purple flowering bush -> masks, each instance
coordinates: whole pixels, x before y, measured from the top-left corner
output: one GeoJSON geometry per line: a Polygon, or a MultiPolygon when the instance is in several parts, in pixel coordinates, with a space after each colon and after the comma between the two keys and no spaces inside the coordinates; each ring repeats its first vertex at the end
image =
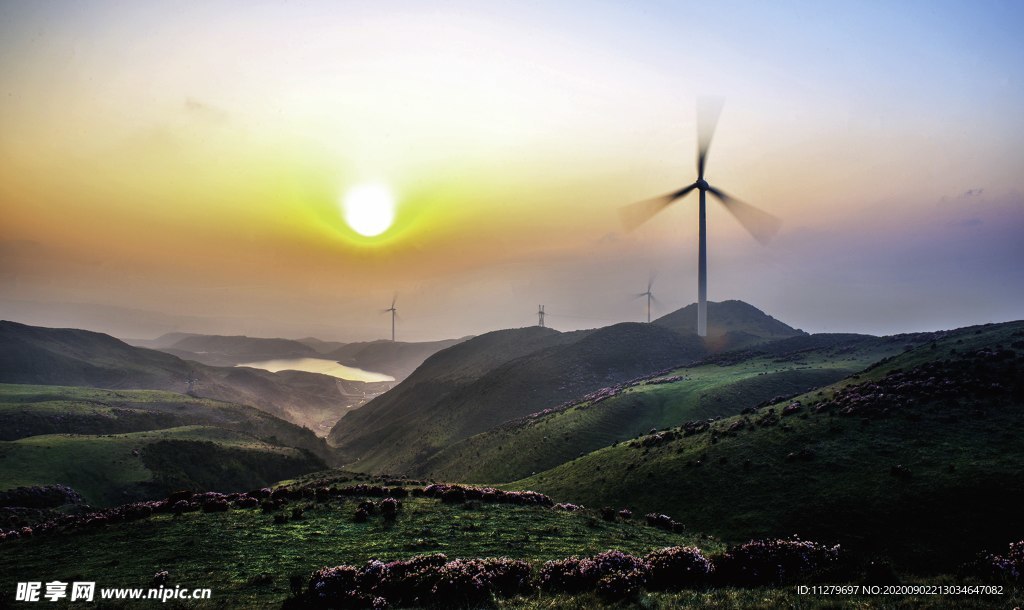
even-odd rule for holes
{"type": "Polygon", "coordinates": [[[794,537],[790,539],[771,539],[755,540],[730,548],[723,554],[716,557],[714,563],[716,579],[720,583],[735,586],[751,586],[784,585],[811,580],[815,577],[836,568],[840,559],[840,549],[839,545],[827,546],[794,537]]]}
{"type": "Polygon", "coordinates": [[[699,549],[692,547],[670,547],[651,552],[643,558],[648,570],[647,588],[654,590],[673,590],[702,587],[708,585],[715,566],[699,549]]]}
{"type": "Polygon", "coordinates": [[[296,607],[355,608],[437,605],[443,607],[463,607],[485,605],[494,595],[507,597],[530,592],[533,588],[530,565],[525,561],[502,558],[449,560],[442,553],[387,563],[376,561],[368,562],[361,570],[351,566],[324,568],[313,573],[305,595],[292,604],[296,607]]]}
{"type": "Polygon", "coordinates": [[[1024,540],[1009,544],[1008,552],[1004,555],[994,554],[986,555],[982,561],[982,573],[987,579],[998,582],[1019,583],[1024,583],[1024,540]]]}
{"type": "MultiPolygon", "coordinates": [[[[557,592],[576,593],[595,589],[602,578],[614,574],[635,571],[645,575],[647,568],[643,561],[633,556],[617,551],[606,551],[592,557],[580,558],[575,556],[560,560],[548,561],[541,568],[539,576],[540,586],[545,590],[557,592]]],[[[636,581],[638,577],[634,577],[631,582],[636,581]]]]}

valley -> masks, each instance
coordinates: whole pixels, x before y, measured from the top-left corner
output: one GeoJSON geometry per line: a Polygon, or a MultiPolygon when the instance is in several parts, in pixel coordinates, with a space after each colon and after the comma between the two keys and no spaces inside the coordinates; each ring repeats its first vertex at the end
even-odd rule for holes
{"type": "Polygon", "coordinates": [[[231,599],[257,607],[307,607],[318,568],[345,564],[356,574],[377,560],[419,562],[444,552],[447,570],[477,569],[459,559],[505,557],[522,562],[522,590],[487,593],[487,604],[499,607],[588,606],[616,599],[592,582],[579,590],[544,584],[552,564],[613,549],[627,553],[650,579],[658,549],[691,547],[720,572],[692,591],[665,591],[642,578],[624,599],[664,605],[717,603],[744,608],[761,598],[792,605],[796,598],[778,583],[859,582],[882,564],[887,578],[920,582],[993,582],[987,556],[1024,537],[1016,512],[1024,497],[1024,457],[1014,431],[1024,425],[1024,321],[893,336],[802,333],[745,304],[729,303],[719,333],[705,342],[665,324],[622,324],[569,334],[537,327],[498,331],[457,342],[427,357],[408,377],[340,420],[326,439],[255,406],[162,390],[123,387],[161,383],[180,366],[174,355],[144,352],[129,363],[112,355],[137,349],[86,334],[68,369],[58,373],[44,356],[42,371],[30,372],[24,359],[7,377],[112,381],[111,371],[141,371],[133,380],[106,387],[6,383],[0,386],[0,491],[13,498],[62,496],[38,508],[0,507],[8,527],[4,549],[16,549],[17,566],[0,564],[12,579],[43,567],[130,586],[166,569],[180,582],[193,582],[214,570],[231,599]],[[783,553],[793,536],[812,541],[821,562],[778,578],[742,584],[728,567],[753,543],[783,553]],[[81,567],[68,565],[59,556],[85,543],[105,549],[81,567]],[[120,510],[135,517],[99,528],[80,525],[120,510]],[[129,548],[147,558],[113,572],[108,567],[129,548]],[[191,504],[162,499],[185,491],[195,496],[191,504]],[[25,528],[36,529],[31,539],[9,539],[25,528]],[[842,562],[829,556],[831,544],[842,549],[842,562]],[[227,561],[244,549],[245,560],[227,561]]]}

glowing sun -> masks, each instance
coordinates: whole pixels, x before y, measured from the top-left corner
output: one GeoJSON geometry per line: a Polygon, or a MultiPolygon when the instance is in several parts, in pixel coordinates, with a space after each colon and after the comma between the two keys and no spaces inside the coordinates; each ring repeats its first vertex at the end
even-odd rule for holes
{"type": "Polygon", "coordinates": [[[389,188],[379,184],[364,184],[354,186],[345,193],[342,204],[344,220],[354,231],[364,236],[371,237],[379,235],[387,230],[394,222],[395,204],[394,198],[389,188]]]}

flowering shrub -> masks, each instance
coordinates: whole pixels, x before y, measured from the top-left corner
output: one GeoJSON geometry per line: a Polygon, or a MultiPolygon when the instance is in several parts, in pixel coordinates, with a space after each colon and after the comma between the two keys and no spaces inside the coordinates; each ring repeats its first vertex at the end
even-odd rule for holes
{"type": "Polygon", "coordinates": [[[731,548],[716,558],[714,568],[717,579],[722,583],[737,586],[782,585],[809,579],[836,565],[840,557],[840,549],[838,545],[830,547],[792,537],[792,539],[776,539],[754,540],[731,548]]]}
{"type": "Polygon", "coordinates": [[[574,512],[584,510],[584,506],[568,503],[560,503],[553,506],[554,510],[560,510],[570,512],[574,512]]]}
{"type": "Polygon", "coordinates": [[[1024,540],[1009,544],[1009,550],[1005,555],[989,554],[982,561],[983,575],[988,579],[999,582],[1020,583],[1024,582],[1024,540]]]}
{"type": "Polygon", "coordinates": [[[454,560],[440,567],[436,574],[436,581],[431,590],[433,603],[447,607],[477,606],[485,602],[493,595],[511,596],[528,589],[530,585],[530,565],[523,561],[501,558],[493,559],[454,560]]]}
{"type": "Polygon", "coordinates": [[[648,525],[669,531],[673,531],[674,525],[676,522],[670,517],[664,514],[652,513],[646,514],[646,520],[648,525]]]}
{"type": "Polygon", "coordinates": [[[572,593],[593,590],[601,579],[611,574],[635,571],[645,574],[647,569],[642,560],[619,551],[607,551],[591,557],[581,559],[574,556],[561,560],[547,561],[540,570],[540,586],[546,590],[572,593]]]}
{"type": "Polygon", "coordinates": [[[523,561],[504,558],[460,560],[449,561],[444,555],[436,554],[388,563],[373,560],[361,569],[349,566],[320,569],[312,575],[304,598],[305,606],[339,608],[381,608],[389,606],[436,605],[443,607],[477,606],[488,602],[493,595],[511,596],[532,591],[531,569],[529,564],[523,561]]]}
{"type": "Polygon", "coordinates": [[[581,566],[582,561],[579,557],[574,556],[559,560],[553,560],[544,563],[539,574],[540,585],[544,590],[572,593],[577,593],[585,590],[594,584],[587,579],[581,566]]]}
{"type": "Polygon", "coordinates": [[[600,578],[595,587],[598,595],[603,599],[614,602],[635,598],[646,582],[647,576],[644,571],[634,569],[624,572],[614,572],[600,578]]]}
{"type": "Polygon", "coordinates": [[[379,509],[383,517],[387,520],[393,520],[397,518],[397,515],[401,507],[401,502],[393,498],[386,498],[380,502],[379,509]]]}
{"type": "Polygon", "coordinates": [[[674,590],[682,588],[689,588],[700,587],[708,584],[710,577],[714,570],[712,562],[702,554],[699,549],[692,547],[671,547],[654,551],[643,558],[648,570],[647,586],[653,590],[674,590]]]}
{"type": "Polygon", "coordinates": [[[439,498],[445,503],[461,503],[468,499],[474,499],[486,502],[492,502],[522,505],[554,506],[554,502],[546,495],[531,491],[505,491],[487,487],[482,488],[457,485],[433,484],[421,489],[415,487],[411,493],[415,496],[421,495],[429,497],[439,498]]]}

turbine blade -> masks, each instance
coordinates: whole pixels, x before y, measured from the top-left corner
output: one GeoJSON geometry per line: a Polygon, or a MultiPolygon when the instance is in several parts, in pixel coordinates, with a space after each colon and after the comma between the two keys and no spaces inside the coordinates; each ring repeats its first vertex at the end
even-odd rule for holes
{"type": "Polygon", "coordinates": [[[392,302],[391,307],[392,308],[394,308],[396,303],[397,297],[397,293],[398,292],[394,293],[392,302]]]}
{"type": "Polygon", "coordinates": [[[718,198],[748,232],[756,238],[760,243],[765,244],[777,233],[781,225],[780,219],[749,204],[735,198],[713,187],[708,187],[708,192],[718,198]]]}
{"type": "Polygon", "coordinates": [[[674,201],[686,195],[696,187],[696,183],[672,193],[620,207],[620,219],[627,231],[632,231],[644,223],[674,201]]]}
{"type": "Polygon", "coordinates": [[[703,97],[698,100],[698,106],[697,110],[698,118],[698,179],[704,179],[707,155],[723,105],[723,98],[713,97],[703,97]]]}

